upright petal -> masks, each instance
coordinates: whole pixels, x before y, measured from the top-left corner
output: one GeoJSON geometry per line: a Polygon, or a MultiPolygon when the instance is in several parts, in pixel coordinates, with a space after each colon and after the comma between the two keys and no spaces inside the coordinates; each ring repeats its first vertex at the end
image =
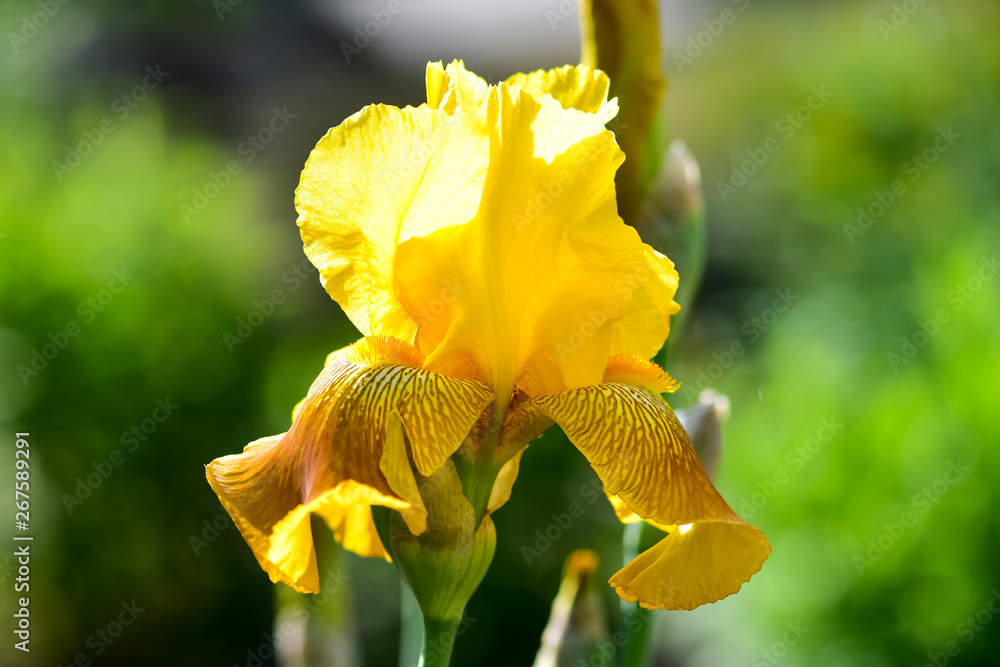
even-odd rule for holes
{"type": "Polygon", "coordinates": [[[489,168],[479,209],[470,224],[445,228],[400,244],[396,259],[396,288],[401,302],[413,313],[431,303],[438,304],[436,317],[424,319],[417,338],[429,369],[459,377],[474,372],[502,397],[510,396],[515,385],[533,396],[599,382],[611,348],[611,325],[628,311],[631,295],[623,286],[644,264],[644,249],[636,233],[617,217],[613,176],[623,157],[598,115],[564,108],[550,96],[533,97],[525,90],[503,84],[490,90],[487,107],[490,138],[489,168]]]}
{"type": "Polygon", "coordinates": [[[671,260],[646,244],[644,248],[644,263],[629,280],[624,289],[631,292],[631,307],[624,317],[612,326],[612,355],[632,355],[645,359],[655,357],[670,333],[670,318],[679,311],[680,307],[674,300],[678,285],[678,275],[671,260]]]}
{"type": "Polygon", "coordinates": [[[558,101],[566,109],[572,108],[591,113],[602,114],[604,123],[611,120],[617,112],[617,102],[608,102],[609,79],[605,73],[583,65],[572,66],[568,65],[561,68],[546,70],[539,70],[526,74],[518,73],[505,80],[508,85],[519,86],[533,96],[550,95],[558,101]]]}
{"type": "Polygon", "coordinates": [[[771,550],[762,532],[738,518],[708,479],[680,423],[658,392],[677,388],[665,373],[653,364],[632,358],[613,356],[603,383],[534,399],[531,403],[558,423],[599,474],[607,493],[616,496],[621,505],[615,507],[620,517],[630,521],[629,512],[664,527],[680,527],[620,571],[610,580],[623,598],[651,608],[691,608],[735,593],[760,567],[771,550]],[[667,588],[658,585],[665,580],[676,582],[667,588]]]}
{"type": "Polygon", "coordinates": [[[462,61],[456,59],[445,68],[441,62],[428,63],[426,74],[427,103],[431,108],[441,109],[453,114],[460,106],[469,114],[477,116],[480,128],[485,122],[485,103],[489,86],[486,81],[466,69],[462,61]]]}
{"type": "Polygon", "coordinates": [[[417,327],[416,314],[405,311],[393,291],[393,265],[398,242],[412,235],[423,235],[446,226],[468,222],[474,215],[480,200],[488,155],[488,141],[485,133],[471,131],[462,118],[427,106],[401,109],[383,105],[369,105],[321,138],[307,161],[294,199],[306,254],[319,271],[323,285],[362,333],[387,335],[412,342],[417,327]]]}
{"type": "Polygon", "coordinates": [[[208,480],[272,581],[282,581],[301,591],[317,592],[318,582],[309,518],[311,513],[322,515],[344,547],[366,556],[385,556],[370,515],[370,505],[383,505],[400,511],[412,531],[421,532],[426,526],[426,510],[416,490],[405,443],[407,437],[416,467],[428,474],[441,467],[458,446],[492,397],[492,392],[480,383],[441,376],[421,369],[420,353],[396,339],[366,338],[332,355],[297,411],[289,432],[249,444],[242,454],[223,457],[207,465],[208,480]]]}

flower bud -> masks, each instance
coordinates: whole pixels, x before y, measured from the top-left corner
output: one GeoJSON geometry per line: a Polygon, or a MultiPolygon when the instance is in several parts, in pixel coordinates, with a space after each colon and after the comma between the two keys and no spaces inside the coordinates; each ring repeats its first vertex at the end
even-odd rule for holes
{"type": "Polygon", "coordinates": [[[595,575],[599,561],[596,553],[589,550],[578,550],[571,553],[565,563],[561,585],[552,605],[550,617],[542,636],[542,643],[533,667],[557,667],[591,663],[591,659],[598,653],[598,643],[607,640],[608,632],[603,599],[595,584],[595,575]]]}
{"type": "MultiPolygon", "coordinates": [[[[664,158],[663,167],[639,210],[635,226],[642,240],[659,252],[671,258],[680,277],[678,289],[674,299],[682,308],[673,318],[671,330],[680,333],[682,321],[688,313],[701,278],[706,258],[706,231],[700,171],[696,158],[683,141],[674,139],[664,158]]],[[[671,343],[676,341],[676,334],[671,336],[671,343]]]]}
{"type": "Polygon", "coordinates": [[[691,440],[694,448],[708,476],[713,477],[717,468],[722,445],[721,424],[729,418],[730,404],[729,398],[710,389],[706,389],[700,393],[697,403],[690,407],[675,411],[691,440]]]}
{"type": "MultiPolygon", "coordinates": [[[[452,632],[461,620],[464,608],[486,573],[495,551],[495,528],[489,516],[485,517],[476,530],[474,509],[462,494],[462,486],[453,464],[449,461],[433,475],[418,480],[418,487],[428,513],[427,530],[415,536],[398,512],[382,510],[373,513],[380,536],[404,579],[413,592],[425,620],[425,635],[437,628],[452,632]]],[[[454,636],[438,642],[450,646],[454,636]]],[[[425,637],[425,646],[440,638],[425,637]]]]}

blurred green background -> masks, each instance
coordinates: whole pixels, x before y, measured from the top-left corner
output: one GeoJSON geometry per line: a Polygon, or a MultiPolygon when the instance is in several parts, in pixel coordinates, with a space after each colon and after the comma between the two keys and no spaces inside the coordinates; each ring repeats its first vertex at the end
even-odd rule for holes
{"type": "MultiPolygon", "coordinates": [[[[262,436],[281,432],[327,354],[358,337],[303,258],[292,197],[307,152],[327,130],[367,103],[420,104],[425,60],[459,58],[494,82],[516,71],[577,61],[576,2],[410,3],[349,61],[340,47],[386,3],[203,2],[2,4],[6,51],[0,61],[0,396],[2,516],[13,527],[14,433],[31,433],[31,655],[13,650],[14,541],[0,549],[0,664],[69,665],[81,655],[96,665],[273,665],[268,645],[275,591],[205,483],[203,464],[262,436]],[[107,642],[99,637],[132,603],[135,620],[107,642]]],[[[1000,618],[987,606],[1000,596],[1000,469],[997,377],[1000,373],[997,256],[1000,236],[1000,9],[985,1],[798,3],[745,1],[662,5],[667,135],[685,139],[701,162],[710,232],[706,280],[677,340],[672,374],[695,389],[710,385],[732,397],[717,487],[736,510],[767,533],[775,552],[739,595],[694,611],[657,614],[658,665],[983,665],[1000,651],[1000,618]]],[[[620,566],[621,529],[607,504],[580,492],[596,476],[560,433],[553,431],[528,448],[511,502],[495,516],[499,538],[494,565],[469,608],[470,625],[456,645],[455,665],[527,665],[534,657],[566,554],[584,545],[600,551],[604,578],[620,566]],[[521,551],[575,501],[586,513],[529,564],[521,551]]],[[[392,566],[347,555],[339,603],[360,638],[360,665],[397,664],[400,592],[392,566]]],[[[681,389],[674,407],[692,402],[694,392],[681,389]]]]}

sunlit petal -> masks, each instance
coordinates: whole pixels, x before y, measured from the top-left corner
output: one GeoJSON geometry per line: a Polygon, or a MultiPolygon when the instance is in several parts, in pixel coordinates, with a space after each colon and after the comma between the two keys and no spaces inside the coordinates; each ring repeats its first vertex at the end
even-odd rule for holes
{"type": "Polygon", "coordinates": [[[485,103],[489,87],[486,81],[465,69],[463,61],[457,60],[444,67],[441,62],[429,63],[426,72],[427,103],[431,108],[444,110],[453,114],[457,109],[462,108],[465,119],[481,127],[485,124],[485,103]]]}
{"type": "Polygon", "coordinates": [[[671,260],[647,245],[644,249],[644,262],[629,279],[623,288],[631,294],[631,305],[624,317],[613,324],[612,331],[612,354],[633,355],[645,359],[654,357],[663,345],[670,331],[670,316],[676,314],[681,308],[673,299],[678,287],[678,275],[671,260]]]}
{"type": "Polygon", "coordinates": [[[617,103],[608,100],[609,80],[605,73],[583,65],[572,66],[568,65],[557,69],[539,70],[526,74],[518,73],[505,80],[508,85],[519,86],[533,96],[548,94],[560,102],[563,108],[572,108],[591,113],[600,114],[604,123],[608,122],[617,112],[617,103]]]}
{"type": "Polygon", "coordinates": [[[703,604],[714,602],[735,593],[758,571],[771,550],[762,530],[738,520],[696,522],[672,528],[669,535],[651,548],[640,554],[612,577],[610,583],[624,600],[652,609],[692,609],[703,604]]]}
{"type": "Polygon", "coordinates": [[[422,358],[416,350],[397,340],[377,337],[365,339],[332,355],[301,406],[288,433],[250,443],[242,454],[219,458],[207,467],[208,480],[272,580],[283,581],[299,590],[316,591],[315,559],[308,516],[314,512],[324,517],[343,546],[366,556],[385,555],[371,521],[370,506],[376,504],[399,510],[410,527],[418,533],[426,527],[426,515],[407,456],[406,441],[417,469],[430,474],[448,460],[492,398],[492,392],[480,383],[441,376],[421,369],[422,358]]]}
{"type": "Polygon", "coordinates": [[[621,519],[632,522],[635,515],[665,528],[693,524],[684,535],[674,529],[670,536],[627,566],[612,580],[624,598],[653,607],[690,608],[734,593],[751,574],[759,570],[770,549],[761,531],[743,522],[718,493],[705,474],[687,436],[672,410],[659,396],[660,391],[677,388],[667,375],[652,363],[615,356],[603,383],[597,385],[533,399],[532,403],[557,422],[598,473],[621,519]],[[669,597],[675,593],[656,589],[652,583],[668,575],[676,578],[683,567],[687,568],[689,597],[669,597]],[[710,559],[701,551],[726,553],[710,559]],[[731,567],[738,560],[741,567],[731,567]]]}
{"type": "Polygon", "coordinates": [[[562,107],[550,97],[537,98],[504,85],[491,90],[488,100],[490,164],[480,208],[470,224],[442,229],[426,237],[412,238],[399,246],[396,263],[396,285],[400,300],[412,312],[429,303],[439,303],[437,315],[422,322],[418,339],[429,369],[458,377],[468,372],[470,359],[484,381],[495,387],[498,395],[511,395],[515,384],[531,396],[599,382],[611,347],[611,325],[626,313],[631,295],[622,286],[644,263],[643,246],[635,232],[618,219],[612,177],[623,156],[596,115],[562,107]]]}
{"type": "Polygon", "coordinates": [[[397,300],[393,286],[394,259],[398,243],[412,235],[423,235],[449,225],[464,223],[473,217],[479,204],[487,162],[488,146],[487,136],[470,131],[462,119],[426,106],[402,109],[374,104],[350,117],[320,140],[306,163],[295,198],[298,221],[307,256],[319,270],[323,285],[364,335],[384,334],[411,342],[416,331],[419,308],[410,314],[397,300]]]}

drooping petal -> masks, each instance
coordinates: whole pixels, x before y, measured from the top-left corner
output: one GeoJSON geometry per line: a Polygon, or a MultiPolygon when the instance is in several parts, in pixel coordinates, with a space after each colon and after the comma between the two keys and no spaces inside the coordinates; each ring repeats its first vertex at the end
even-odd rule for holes
{"type": "Polygon", "coordinates": [[[670,533],[657,544],[643,552],[610,578],[610,583],[622,599],[650,609],[693,609],[703,604],[714,602],[735,593],[759,570],[771,549],[762,531],[741,521],[699,521],[688,525],[671,527],[670,533]]]}
{"type": "Polygon", "coordinates": [[[611,324],[625,315],[632,297],[624,285],[644,264],[644,249],[635,232],[618,219],[612,178],[623,157],[598,115],[564,108],[550,96],[535,98],[523,90],[503,84],[490,90],[487,102],[490,143],[489,171],[476,217],[466,225],[447,227],[427,236],[402,242],[396,256],[396,288],[401,302],[412,312],[429,303],[438,303],[437,315],[420,324],[418,341],[430,369],[457,377],[469,372],[469,362],[500,396],[509,396],[516,385],[532,396],[597,383],[607,363],[611,342],[611,324]]]}
{"type": "Polygon", "coordinates": [[[576,447],[585,455],[603,482],[606,493],[617,497],[616,512],[628,522],[631,513],[663,527],[681,527],[611,578],[622,597],[651,608],[687,608],[715,601],[735,592],[761,566],[770,549],[762,532],[741,520],[726,503],[705,474],[687,436],[672,410],[660,397],[659,392],[677,387],[655,364],[625,357],[613,357],[603,383],[534,399],[530,402],[559,424],[576,447]],[[683,589],[659,588],[658,583],[682,572],[689,582],[683,589]]]}
{"type": "Polygon", "coordinates": [[[316,592],[319,586],[308,515],[316,512],[326,520],[344,547],[366,556],[385,555],[371,518],[370,505],[381,505],[398,510],[416,533],[426,527],[426,511],[416,490],[405,444],[407,437],[415,465],[427,475],[441,467],[459,445],[492,397],[492,391],[480,383],[441,376],[420,368],[422,360],[418,351],[397,340],[374,336],[332,354],[298,410],[289,432],[249,444],[242,454],[221,457],[207,466],[208,480],[272,581],[282,581],[300,591],[316,592]]]}
{"type": "Polygon", "coordinates": [[[393,286],[393,263],[398,243],[412,235],[423,235],[446,226],[464,223],[473,217],[479,204],[488,156],[488,141],[485,133],[472,131],[462,118],[427,106],[401,109],[383,105],[369,105],[321,138],[306,163],[294,198],[306,254],[319,271],[323,285],[362,333],[387,335],[412,342],[422,310],[406,311],[395,297],[393,286]]]}

